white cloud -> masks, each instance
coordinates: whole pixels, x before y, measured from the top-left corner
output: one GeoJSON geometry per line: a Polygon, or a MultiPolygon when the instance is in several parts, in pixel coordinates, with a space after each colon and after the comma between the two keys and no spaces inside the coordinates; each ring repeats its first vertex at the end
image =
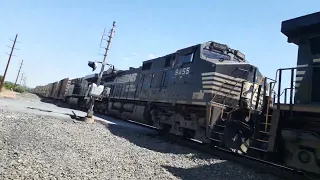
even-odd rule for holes
{"type": "Polygon", "coordinates": [[[137,53],[135,53],[137,52],[132,52],[133,55],[139,57],[141,55],[137,53]]]}
{"type": "Polygon", "coordinates": [[[157,57],[153,54],[151,52],[148,56],[149,59],[152,59],[157,57]]]}

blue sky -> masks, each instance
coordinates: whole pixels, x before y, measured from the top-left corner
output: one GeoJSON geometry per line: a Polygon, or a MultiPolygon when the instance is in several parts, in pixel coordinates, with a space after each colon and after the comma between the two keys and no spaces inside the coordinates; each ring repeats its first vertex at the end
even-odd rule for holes
{"type": "MultiPolygon", "coordinates": [[[[37,85],[42,85],[68,77],[81,77],[92,73],[87,64],[88,60],[102,60],[103,57],[98,54],[101,35],[105,26],[109,30],[115,20],[117,24],[116,31],[107,61],[120,69],[126,69],[130,66],[135,67],[140,66],[142,62],[150,57],[160,56],[173,52],[178,49],[210,40],[218,41],[243,52],[251,63],[258,66],[265,75],[274,77],[276,68],[294,66],[296,62],[297,46],[287,43],[286,37],[280,33],[281,21],[318,11],[320,4],[319,0],[300,1],[296,0],[275,0],[263,1],[249,0],[245,1],[227,0],[170,1],[124,0],[113,1],[109,0],[93,0],[89,1],[79,0],[32,0],[27,1],[7,0],[1,0],[0,11],[0,74],[3,74],[8,56],[5,52],[11,52],[7,46],[12,44],[9,38],[13,39],[17,32],[20,43],[15,46],[21,50],[13,52],[16,56],[12,59],[6,80],[14,81],[22,58],[24,62],[22,70],[27,75],[27,85],[33,87],[37,85]]],[[[102,48],[99,53],[104,53],[102,48]]]]}

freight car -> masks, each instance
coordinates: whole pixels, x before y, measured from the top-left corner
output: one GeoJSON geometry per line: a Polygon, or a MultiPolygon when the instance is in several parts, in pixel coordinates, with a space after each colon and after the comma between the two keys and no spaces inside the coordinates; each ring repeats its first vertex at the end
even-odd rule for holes
{"type": "Polygon", "coordinates": [[[32,92],[37,94],[43,97],[52,98],[54,99],[65,100],[68,92],[68,88],[72,79],[70,78],[66,78],[59,81],[52,83],[50,83],[44,86],[38,86],[33,89],[32,88],[32,92]]]}
{"type": "MultiPolygon", "coordinates": [[[[55,100],[60,100],[72,104],[77,104],[81,108],[88,108],[89,104],[89,100],[88,91],[91,84],[97,81],[98,74],[91,74],[84,77],[78,78],[66,78],[59,81],[42,86],[37,86],[30,91],[44,98],[49,98],[55,100]]],[[[102,109],[101,105],[105,105],[104,101],[108,97],[105,91],[102,97],[96,99],[95,110],[102,109]]],[[[104,80],[109,81],[114,79],[116,74],[119,70],[112,68],[112,72],[113,76],[107,75],[110,71],[110,69],[103,73],[104,80]]],[[[108,83],[103,84],[108,88],[108,83]]]]}
{"type": "Polygon", "coordinates": [[[194,139],[239,153],[285,165],[304,172],[320,175],[320,124],[319,120],[320,112],[320,88],[317,78],[320,71],[320,12],[282,22],[281,32],[288,37],[288,43],[294,43],[299,46],[298,54],[297,67],[277,69],[275,80],[266,77],[261,74],[258,68],[250,64],[241,52],[233,49],[222,43],[211,41],[181,49],[173,53],[150,60],[144,61],[141,67],[113,73],[107,74],[104,83],[112,90],[105,93],[101,101],[96,103],[96,111],[103,112],[124,119],[130,119],[142,123],[154,126],[164,131],[194,139]],[[292,74],[289,81],[290,87],[282,88],[287,81],[283,82],[283,71],[288,71],[292,74]],[[283,93],[285,97],[281,100],[283,93]]]}

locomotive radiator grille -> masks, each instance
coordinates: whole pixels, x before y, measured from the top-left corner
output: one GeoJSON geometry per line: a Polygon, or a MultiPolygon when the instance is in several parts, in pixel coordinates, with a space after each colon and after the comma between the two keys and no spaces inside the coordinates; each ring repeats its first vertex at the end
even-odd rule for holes
{"type": "Polygon", "coordinates": [[[219,95],[234,99],[239,99],[241,90],[241,83],[246,80],[245,79],[239,78],[234,77],[223,74],[216,72],[205,72],[207,73],[202,73],[202,78],[203,92],[206,93],[210,93],[219,95]]]}
{"type": "MultiPolygon", "coordinates": [[[[242,92],[250,91],[247,94],[242,95],[242,96],[247,103],[250,104],[252,98],[252,106],[254,106],[257,102],[258,97],[257,91],[253,91],[250,90],[251,85],[253,90],[258,88],[257,84],[254,85],[246,80],[242,78],[235,77],[223,74],[216,72],[205,72],[207,73],[202,73],[202,78],[203,92],[206,93],[210,93],[230,98],[238,100],[240,99],[241,88],[242,86],[242,82],[245,82],[243,88],[242,92]],[[253,92],[254,92],[253,98],[252,96],[251,98],[252,93],[253,92]]],[[[263,103],[263,94],[261,93],[260,94],[258,105],[258,108],[261,108],[263,103]]],[[[261,88],[261,92],[264,90],[265,89],[261,88]]]]}

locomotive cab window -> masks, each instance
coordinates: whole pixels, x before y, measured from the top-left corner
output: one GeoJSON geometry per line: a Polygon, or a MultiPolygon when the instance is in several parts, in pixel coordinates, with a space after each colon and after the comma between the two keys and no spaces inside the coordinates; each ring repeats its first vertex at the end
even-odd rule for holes
{"type": "Polygon", "coordinates": [[[193,60],[193,52],[191,53],[186,54],[182,55],[180,55],[179,54],[178,59],[175,64],[176,66],[180,66],[184,64],[191,63],[193,60]]]}
{"type": "Polygon", "coordinates": [[[227,47],[225,45],[216,43],[211,43],[206,45],[205,45],[203,49],[202,50],[202,56],[206,57],[205,58],[218,60],[223,61],[227,60],[228,61],[232,60],[230,56],[227,52],[227,47]]]}
{"type": "Polygon", "coordinates": [[[148,63],[143,63],[142,70],[150,70],[152,65],[152,62],[146,62],[148,63]]]}
{"type": "Polygon", "coordinates": [[[170,67],[172,63],[172,61],[176,60],[175,59],[175,56],[173,55],[168,55],[166,58],[165,62],[165,66],[163,67],[170,67]]]}

